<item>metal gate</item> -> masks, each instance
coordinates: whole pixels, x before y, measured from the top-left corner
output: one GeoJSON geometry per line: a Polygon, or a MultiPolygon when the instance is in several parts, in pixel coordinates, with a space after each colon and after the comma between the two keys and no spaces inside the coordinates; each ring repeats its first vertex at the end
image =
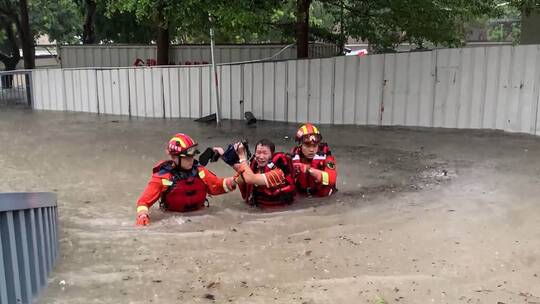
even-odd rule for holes
{"type": "Polygon", "coordinates": [[[31,80],[31,71],[19,70],[15,71],[0,72],[0,105],[23,105],[31,107],[32,103],[31,80]]]}
{"type": "Polygon", "coordinates": [[[31,304],[32,300],[47,283],[47,276],[51,271],[58,255],[58,229],[57,198],[55,193],[0,193],[0,304],[31,304]]]}

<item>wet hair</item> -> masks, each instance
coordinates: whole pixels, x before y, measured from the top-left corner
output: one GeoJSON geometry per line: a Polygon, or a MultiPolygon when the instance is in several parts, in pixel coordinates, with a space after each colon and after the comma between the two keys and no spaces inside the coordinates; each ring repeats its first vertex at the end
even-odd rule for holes
{"type": "Polygon", "coordinates": [[[269,148],[272,154],[274,154],[275,150],[275,144],[271,141],[267,139],[261,139],[256,143],[255,148],[256,149],[258,145],[264,146],[269,148]]]}

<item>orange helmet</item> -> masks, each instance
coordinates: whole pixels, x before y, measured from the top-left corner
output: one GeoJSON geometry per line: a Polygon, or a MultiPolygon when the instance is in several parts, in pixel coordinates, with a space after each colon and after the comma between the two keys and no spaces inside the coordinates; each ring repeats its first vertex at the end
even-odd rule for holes
{"type": "Polygon", "coordinates": [[[177,133],[170,139],[168,143],[167,150],[170,155],[187,156],[192,156],[200,152],[196,149],[197,144],[192,138],[185,134],[181,133],[177,133]]]}
{"type": "Polygon", "coordinates": [[[310,142],[314,143],[318,143],[322,140],[322,136],[319,131],[317,127],[316,127],[310,123],[306,123],[306,124],[301,126],[298,130],[296,134],[296,141],[300,144],[310,142]]]}

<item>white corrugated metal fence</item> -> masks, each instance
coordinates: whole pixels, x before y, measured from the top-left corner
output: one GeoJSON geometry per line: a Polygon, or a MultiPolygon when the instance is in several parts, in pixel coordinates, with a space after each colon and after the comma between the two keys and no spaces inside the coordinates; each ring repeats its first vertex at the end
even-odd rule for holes
{"type": "MultiPolygon", "coordinates": [[[[452,49],[355,57],[337,57],[321,59],[280,61],[229,65],[221,65],[217,68],[223,119],[242,119],[241,109],[252,111],[258,119],[281,121],[368,125],[498,129],[539,135],[540,46],[530,45],[452,49]]],[[[209,66],[189,67],[155,67],[112,69],[42,70],[34,71],[34,107],[38,109],[80,111],[148,117],[185,118],[197,118],[216,112],[216,106],[209,66]]]]}

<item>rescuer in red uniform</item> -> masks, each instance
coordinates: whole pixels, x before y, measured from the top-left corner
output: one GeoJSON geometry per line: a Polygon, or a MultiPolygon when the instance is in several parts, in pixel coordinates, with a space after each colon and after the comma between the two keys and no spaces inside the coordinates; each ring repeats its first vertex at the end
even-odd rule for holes
{"type": "Polygon", "coordinates": [[[160,199],[160,207],[167,211],[187,212],[201,209],[205,206],[207,195],[217,195],[229,192],[236,188],[236,184],[233,177],[222,178],[218,177],[195,160],[194,155],[200,153],[197,149],[197,143],[187,135],[178,132],[168,143],[167,152],[170,156],[170,160],[161,161],[154,167],[152,176],[146,188],[138,200],[137,205],[137,216],[136,225],[144,226],[150,224],[149,213],[149,209],[156,201],[160,199]]]}
{"type": "Polygon", "coordinates": [[[295,138],[297,146],[292,149],[292,162],[295,173],[296,188],[299,193],[320,197],[328,196],[336,192],[337,168],[335,159],[332,155],[328,145],[322,142],[322,136],[317,127],[309,123],[307,123],[298,129],[295,138]]]}

